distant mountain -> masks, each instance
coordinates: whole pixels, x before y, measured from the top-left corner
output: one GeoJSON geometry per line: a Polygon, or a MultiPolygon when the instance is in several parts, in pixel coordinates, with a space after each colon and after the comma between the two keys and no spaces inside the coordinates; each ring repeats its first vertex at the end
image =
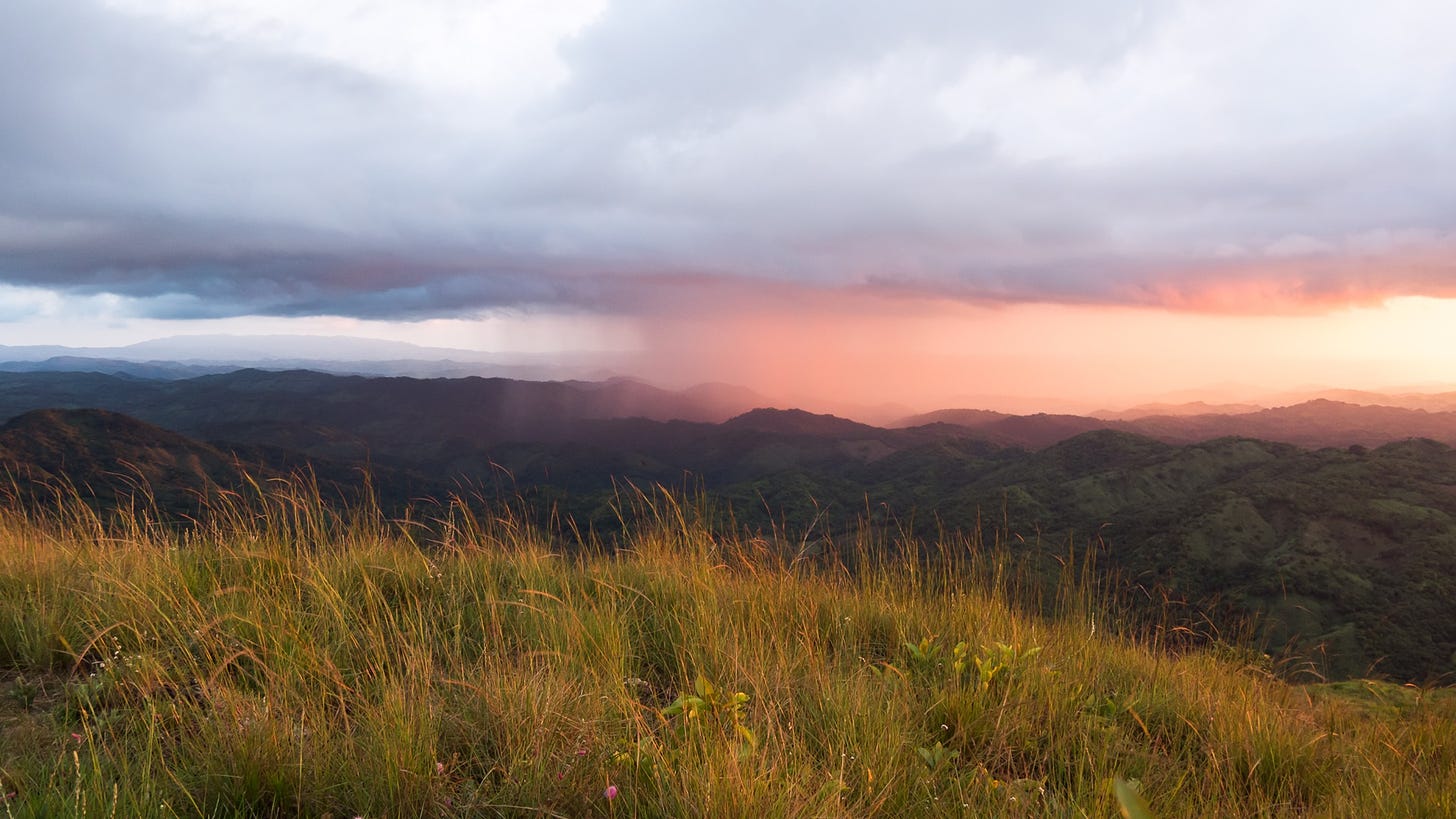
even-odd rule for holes
{"type": "Polygon", "coordinates": [[[884,433],[883,429],[826,414],[816,414],[796,409],[783,410],[779,409],[759,408],[733,418],[725,422],[723,426],[728,429],[737,429],[793,435],[806,435],[820,437],[878,437],[884,433]]]}
{"type": "Polygon", "coordinates": [[[1311,447],[1360,445],[1375,446],[1412,437],[1422,437],[1456,444],[1456,412],[1434,412],[1382,406],[1363,406],[1322,399],[1294,405],[1235,415],[1155,416],[1120,423],[1123,428],[1168,441],[1196,441],[1228,436],[1243,436],[1290,443],[1311,447]]]}
{"type": "Polygon", "coordinates": [[[1013,416],[988,423],[974,428],[980,438],[996,443],[1038,449],[1060,442],[1089,431],[1105,429],[1106,425],[1097,419],[1073,415],[1056,415],[1039,413],[1034,415],[1013,416]]]}
{"type": "Polygon", "coordinates": [[[1028,415],[1010,415],[992,411],[968,409],[951,409],[911,416],[896,422],[895,427],[907,428],[932,424],[944,424],[960,427],[971,432],[976,438],[1001,445],[1039,449],[1088,431],[1108,428],[1108,423],[1084,416],[1039,413],[1028,415]]]}
{"type": "Polygon", "coordinates": [[[536,382],[494,378],[430,379],[341,376],[308,371],[241,370],[192,378],[152,379],[87,372],[0,373],[0,420],[39,408],[96,408],[112,410],[201,439],[241,445],[284,445],[315,457],[350,460],[372,457],[408,468],[428,468],[501,443],[565,443],[615,445],[615,436],[632,434],[593,422],[633,418],[714,423],[735,419],[726,429],[791,436],[814,435],[874,443],[860,448],[867,458],[936,438],[973,438],[998,445],[1040,449],[1089,431],[1109,429],[1131,432],[1171,443],[1189,443],[1234,435],[1315,447],[1375,446],[1416,436],[1456,444],[1456,413],[1355,405],[1323,400],[1248,413],[1149,416],[1126,421],[1048,414],[1017,416],[981,410],[944,410],[903,419],[891,430],[796,410],[750,410],[763,396],[718,384],[671,392],[634,380],[536,382]]]}
{"type": "Polygon", "coordinates": [[[1091,417],[1103,420],[1134,420],[1151,416],[1160,416],[1181,417],[1214,414],[1230,415],[1257,412],[1266,407],[1250,403],[1235,403],[1213,404],[1201,401],[1185,403],[1156,403],[1144,404],[1118,411],[1103,410],[1092,413],[1091,417]]]}
{"type": "Polygon", "coordinates": [[[304,369],[350,375],[433,377],[503,377],[539,380],[598,377],[616,370],[618,355],[575,353],[569,356],[528,353],[495,353],[465,349],[428,347],[403,342],[343,336],[281,335],[192,335],[156,339],[125,346],[84,348],[54,345],[0,346],[0,371],[79,371],[128,372],[146,377],[177,377],[173,369],[192,367],[191,375],[248,368],[275,370],[304,369]],[[162,368],[149,374],[121,367],[116,361],[162,368]],[[84,360],[104,362],[89,366],[84,360]]]}
{"type": "Polygon", "coordinates": [[[18,346],[0,346],[0,356],[18,361],[34,361],[57,357],[107,358],[132,361],[204,362],[211,364],[250,361],[312,359],[333,360],[381,360],[400,359],[472,361],[496,361],[491,354],[473,350],[426,347],[409,343],[347,336],[287,335],[237,335],[215,334],[176,336],[150,340],[123,346],[82,348],[53,345],[18,346]]]}
{"type": "Polygon", "coordinates": [[[1378,446],[1416,436],[1456,444],[1456,412],[1434,412],[1385,406],[1362,406],[1319,398],[1295,405],[1237,413],[1186,414],[1196,405],[1182,405],[1175,414],[1139,416],[1129,419],[1044,414],[1013,416],[981,410],[945,410],[904,418],[895,426],[940,422],[962,427],[981,439],[1000,444],[1038,449],[1095,429],[1123,430],[1173,443],[1189,443],[1231,436],[1256,438],[1313,447],[1378,446]]]}
{"type": "Polygon", "coordinates": [[[1456,391],[1445,391],[1433,393],[1407,392],[1377,392],[1354,390],[1332,390],[1326,390],[1307,396],[1306,400],[1322,399],[1351,404],[1385,406],[1434,412],[1447,412],[1456,411],[1456,391]]]}
{"type": "Polygon", "coordinates": [[[323,436],[334,441],[353,440],[363,447],[384,452],[466,443],[472,446],[509,441],[564,440],[580,422],[595,419],[639,417],[660,420],[721,421],[747,410],[719,389],[679,394],[625,378],[601,382],[541,382],[477,378],[451,379],[372,378],[297,371],[241,370],[217,375],[165,381],[86,373],[0,373],[0,420],[37,408],[101,408],[123,413],[203,439],[250,443],[273,443],[281,437],[305,439],[323,436]]]}
{"type": "Polygon", "coordinates": [[[72,356],[57,356],[36,361],[0,361],[0,372],[90,372],[158,380],[188,378],[231,371],[238,368],[225,365],[209,365],[187,364],[165,361],[140,361],[72,356]]]}
{"type": "Polygon", "coordinates": [[[583,377],[588,374],[580,368],[565,368],[546,365],[514,365],[414,359],[353,360],[300,358],[277,359],[269,358],[228,361],[186,362],[166,360],[142,360],[65,355],[35,360],[0,360],[0,372],[96,372],[154,379],[175,379],[230,372],[242,369],[260,369],[272,371],[306,370],[336,374],[381,377],[403,376],[425,378],[504,377],[533,380],[545,380],[554,377],[583,377]]]}
{"type": "Polygon", "coordinates": [[[990,423],[1012,417],[1006,413],[977,409],[944,409],[902,418],[890,424],[891,427],[900,428],[939,423],[948,424],[970,428],[978,428],[990,423]]]}
{"type": "Polygon", "coordinates": [[[766,403],[763,396],[745,388],[722,384],[702,384],[680,391],[665,390],[634,378],[616,377],[602,381],[568,381],[570,387],[592,397],[592,408],[583,411],[582,417],[599,418],[623,418],[640,417],[655,420],[722,421],[766,403]]]}
{"type": "Polygon", "coordinates": [[[711,382],[695,385],[679,392],[683,399],[701,406],[723,408],[724,413],[729,417],[739,414],[752,408],[766,406],[771,402],[763,395],[745,387],[719,382],[711,382]]]}

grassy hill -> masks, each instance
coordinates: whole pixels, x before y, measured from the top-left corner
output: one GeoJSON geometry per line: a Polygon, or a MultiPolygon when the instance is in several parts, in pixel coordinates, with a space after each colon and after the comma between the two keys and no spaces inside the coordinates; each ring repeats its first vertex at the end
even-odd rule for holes
{"type": "Polygon", "coordinates": [[[329,510],[305,485],[272,483],[266,495],[222,497],[200,525],[184,531],[135,518],[111,524],[73,508],[0,511],[0,797],[10,816],[1110,816],[1136,791],[1158,816],[1438,816],[1456,813],[1456,703],[1447,692],[1358,681],[1334,686],[1291,686],[1274,677],[1260,654],[1219,642],[1199,649],[1178,634],[1136,624],[1078,554],[1048,598],[1017,573],[1013,546],[952,539],[918,545],[897,543],[872,528],[828,543],[811,559],[801,542],[727,535],[710,525],[710,510],[665,496],[618,498],[625,529],[616,549],[548,534],[502,508],[487,516],[447,503],[408,521],[390,521],[367,509],[329,510]]]}
{"type": "Polygon", "coordinates": [[[220,487],[235,487],[245,483],[243,472],[233,457],[211,446],[117,413],[100,410],[38,410],[15,417],[0,427],[0,475],[6,475],[24,494],[51,497],[58,491],[64,496],[72,486],[108,505],[124,503],[130,494],[148,494],[159,507],[181,510],[196,509],[199,496],[220,487]]]}
{"type": "Polygon", "coordinates": [[[932,538],[940,532],[995,532],[1051,557],[1069,542],[1098,544],[1104,566],[1147,586],[1151,599],[1186,599],[1189,619],[1232,629],[1257,616],[1264,645],[1313,660],[1309,669],[1330,679],[1379,675],[1420,683],[1450,681],[1456,665],[1456,450],[1429,440],[1309,451],[1292,445],[1232,437],[1179,446],[1124,432],[1097,429],[1034,452],[978,440],[941,425],[889,430],[797,411],[757,410],[722,424],[625,419],[581,421],[559,431],[572,440],[491,444],[445,437],[380,451],[360,437],[326,426],[258,424],[250,436],[268,444],[206,443],[98,409],[29,412],[0,429],[0,468],[25,495],[48,486],[76,485],[102,509],[126,504],[138,492],[175,515],[194,516],[204,495],[302,471],[314,477],[330,499],[373,496],[393,515],[456,494],[479,494],[481,502],[524,495],[534,521],[614,538],[624,524],[612,503],[619,485],[698,487],[732,509],[734,535],[766,533],[813,543],[866,528],[932,538]]]}

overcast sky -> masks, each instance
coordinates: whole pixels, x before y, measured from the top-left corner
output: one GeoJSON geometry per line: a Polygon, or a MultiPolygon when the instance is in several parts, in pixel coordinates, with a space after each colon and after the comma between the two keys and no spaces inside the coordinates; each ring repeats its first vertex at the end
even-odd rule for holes
{"type": "Polygon", "coordinates": [[[5,0],[0,18],[0,342],[75,333],[78,326],[162,328],[231,319],[234,326],[445,327],[530,315],[578,316],[584,345],[621,343],[628,322],[627,344],[663,344],[662,322],[768,313],[914,313],[942,300],[968,309],[1060,305],[1181,315],[1319,316],[1404,296],[1456,297],[1456,4],[1444,0],[1196,2],[768,2],[367,0],[5,0]]]}

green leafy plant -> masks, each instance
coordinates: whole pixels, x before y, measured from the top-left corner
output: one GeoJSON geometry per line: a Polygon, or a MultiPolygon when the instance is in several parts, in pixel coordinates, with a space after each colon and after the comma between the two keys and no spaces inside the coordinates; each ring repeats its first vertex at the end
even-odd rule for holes
{"type": "Polygon", "coordinates": [[[956,759],[960,754],[959,750],[948,749],[938,740],[933,747],[918,747],[916,751],[922,761],[930,771],[939,770],[943,765],[956,759]]]}
{"type": "Polygon", "coordinates": [[[973,659],[980,690],[987,692],[998,679],[1009,675],[1040,653],[1040,647],[1032,647],[1024,649],[1018,649],[1005,643],[997,642],[991,647],[982,649],[981,653],[973,659]]]}
{"type": "Polygon", "coordinates": [[[936,641],[935,636],[926,636],[917,643],[904,642],[904,645],[908,653],[908,667],[911,671],[923,674],[929,673],[939,667],[942,648],[936,641]]]}
{"type": "Polygon", "coordinates": [[[751,697],[742,691],[729,693],[718,688],[700,673],[695,680],[693,693],[682,693],[669,705],[660,712],[664,718],[681,717],[686,726],[690,727],[714,724],[735,736],[741,742],[740,751],[751,752],[758,748],[758,740],[754,733],[745,723],[745,708],[751,697]]]}
{"type": "Polygon", "coordinates": [[[968,643],[964,641],[960,641],[953,647],[953,653],[952,670],[957,677],[961,676],[968,667],[970,647],[968,643]]]}

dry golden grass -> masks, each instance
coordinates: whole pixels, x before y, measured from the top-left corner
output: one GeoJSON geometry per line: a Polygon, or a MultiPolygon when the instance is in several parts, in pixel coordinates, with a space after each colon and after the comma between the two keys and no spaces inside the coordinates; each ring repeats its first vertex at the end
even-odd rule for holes
{"type": "Polygon", "coordinates": [[[72,502],[44,514],[11,510],[0,515],[0,789],[5,816],[909,816],[1111,816],[1119,811],[1113,780],[1129,781],[1158,816],[1456,816],[1456,710],[1446,693],[1370,684],[1292,687],[1231,651],[1176,650],[1126,622],[1087,568],[1075,562],[1045,601],[998,547],[955,538],[923,547],[868,534],[799,561],[803,545],[715,532],[700,509],[666,495],[635,498],[619,548],[550,535],[507,512],[485,516],[453,503],[410,523],[390,522],[369,506],[333,512],[307,483],[281,483],[214,500],[208,517],[184,530],[135,511],[108,520],[72,502]]]}

